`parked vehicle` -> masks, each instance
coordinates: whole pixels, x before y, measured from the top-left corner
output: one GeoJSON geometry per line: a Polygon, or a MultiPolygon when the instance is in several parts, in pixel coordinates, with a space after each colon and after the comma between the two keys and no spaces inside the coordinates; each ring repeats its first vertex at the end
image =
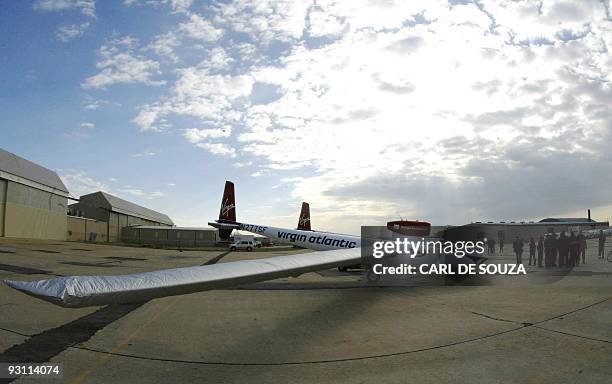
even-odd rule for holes
{"type": "Polygon", "coordinates": [[[241,250],[245,250],[249,252],[253,250],[254,248],[258,246],[254,240],[239,240],[241,241],[236,241],[230,244],[229,247],[231,251],[241,250]]]}
{"type": "Polygon", "coordinates": [[[238,235],[234,235],[230,240],[232,244],[235,243],[239,243],[243,241],[250,241],[254,243],[254,247],[257,248],[261,247],[262,245],[261,241],[256,238],[255,236],[251,235],[240,234],[238,235]]]}

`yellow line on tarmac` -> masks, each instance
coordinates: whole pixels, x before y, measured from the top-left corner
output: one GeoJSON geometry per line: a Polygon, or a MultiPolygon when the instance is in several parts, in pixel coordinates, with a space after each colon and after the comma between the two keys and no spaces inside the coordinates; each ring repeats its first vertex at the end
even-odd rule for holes
{"type": "Polygon", "coordinates": [[[87,369],[71,382],[73,384],[80,384],[92,373],[106,364],[112,359],[113,355],[126,345],[140,333],[149,325],[155,321],[164,313],[172,307],[178,300],[178,298],[174,298],[162,309],[153,316],[139,326],[129,335],[122,341],[115,346],[110,352],[106,353],[101,357],[98,360],[92,367],[87,369]]]}

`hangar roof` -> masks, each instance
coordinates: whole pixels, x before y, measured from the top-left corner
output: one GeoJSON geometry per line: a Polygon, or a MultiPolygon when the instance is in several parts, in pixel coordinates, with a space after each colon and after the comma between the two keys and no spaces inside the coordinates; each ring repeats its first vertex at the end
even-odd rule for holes
{"type": "Polygon", "coordinates": [[[85,202],[89,199],[93,199],[100,196],[106,204],[105,208],[113,212],[124,214],[172,226],[174,223],[168,216],[164,214],[138,205],[101,191],[86,195],[80,197],[80,201],[85,202]]]}
{"type": "Polygon", "coordinates": [[[68,190],[57,174],[56,172],[41,166],[0,148],[0,171],[18,177],[12,181],[19,182],[19,178],[45,186],[68,194],[68,190]]]}
{"type": "Polygon", "coordinates": [[[594,222],[594,220],[586,218],[546,218],[539,221],[542,222],[577,222],[594,222]]]}

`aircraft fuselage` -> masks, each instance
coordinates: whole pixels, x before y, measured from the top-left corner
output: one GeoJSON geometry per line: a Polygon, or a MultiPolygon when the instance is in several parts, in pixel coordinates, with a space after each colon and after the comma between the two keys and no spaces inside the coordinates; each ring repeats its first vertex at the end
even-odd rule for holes
{"type": "Polygon", "coordinates": [[[302,230],[298,230],[283,228],[244,223],[240,223],[237,229],[265,236],[279,242],[287,243],[305,248],[316,250],[329,250],[338,249],[361,248],[361,239],[359,236],[330,233],[325,232],[302,230]]]}

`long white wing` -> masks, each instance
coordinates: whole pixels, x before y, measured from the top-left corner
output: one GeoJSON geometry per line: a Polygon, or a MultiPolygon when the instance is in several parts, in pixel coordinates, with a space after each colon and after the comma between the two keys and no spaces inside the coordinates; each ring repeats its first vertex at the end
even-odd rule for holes
{"type": "Polygon", "coordinates": [[[352,249],[334,250],[253,260],[249,260],[202,266],[162,270],[128,275],[106,276],[71,276],[28,282],[22,281],[2,280],[4,284],[27,294],[63,307],[73,308],[123,303],[141,302],[156,298],[185,294],[208,290],[217,289],[291,276],[298,276],[303,273],[357,264],[360,262],[360,248],[352,249]]]}

